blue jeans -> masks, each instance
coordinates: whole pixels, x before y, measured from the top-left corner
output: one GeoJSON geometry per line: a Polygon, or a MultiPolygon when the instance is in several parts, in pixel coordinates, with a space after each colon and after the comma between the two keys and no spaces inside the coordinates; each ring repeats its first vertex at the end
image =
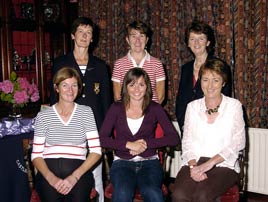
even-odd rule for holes
{"type": "Polygon", "coordinates": [[[113,187],[112,202],[132,202],[137,188],[139,189],[142,196],[145,202],[163,202],[163,196],[161,186],[162,188],[163,176],[163,170],[160,163],[158,159],[154,160],[148,160],[135,162],[123,160],[117,160],[113,162],[110,172],[110,176],[113,187]]]}

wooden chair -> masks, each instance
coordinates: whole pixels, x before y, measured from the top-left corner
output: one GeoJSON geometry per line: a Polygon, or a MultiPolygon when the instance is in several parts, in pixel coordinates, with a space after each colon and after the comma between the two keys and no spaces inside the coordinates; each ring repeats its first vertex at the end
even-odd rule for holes
{"type": "Polygon", "coordinates": [[[245,175],[244,174],[244,170],[245,158],[244,160],[245,154],[245,150],[244,150],[239,153],[239,163],[240,167],[239,180],[238,184],[237,184],[232,187],[219,198],[219,201],[222,202],[239,202],[240,196],[243,192],[244,184],[245,184],[244,179],[245,175]]]}

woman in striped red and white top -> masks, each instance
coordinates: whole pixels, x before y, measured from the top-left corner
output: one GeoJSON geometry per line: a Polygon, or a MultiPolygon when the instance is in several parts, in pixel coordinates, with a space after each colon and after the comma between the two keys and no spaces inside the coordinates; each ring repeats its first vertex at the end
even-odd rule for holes
{"type": "Polygon", "coordinates": [[[36,176],[36,189],[42,201],[88,201],[89,194],[94,182],[92,174],[90,170],[100,158],[101,154],[101,150],[98,133],[93,113],[90,107],[76,104],[74,101],[82,88],[82,83],[79,75],[74,68],[64,67],[57,72],[53,79],[54,88],[58,98],[58,102],[50,108],[44,111],[38,113],[36,118],[34,139],[33,144],[32,161],[38,172],[36,176]]]}
{"type": "Polygon", "coordinates": [[[127,26],[126,31],[126,40],[129,46],[129,51],[127,55],[117,60],[114,65],[112,76],[114,98],[115,102],[121,99],[121,90],[123,82],[123,79],[127,71],[132,68],[137,67],[141,68],[146,71],[149,76],[151,83],[152,91],[153,95],[152,100],[160,104],[164,101],[165,97],[165,74],[163,66],[160,60],[152,56],[146,51],[146,47],[149,40],[150,34],[150,30],[148,26],[144,22],[138,21],[134,21],[127,26]]]}

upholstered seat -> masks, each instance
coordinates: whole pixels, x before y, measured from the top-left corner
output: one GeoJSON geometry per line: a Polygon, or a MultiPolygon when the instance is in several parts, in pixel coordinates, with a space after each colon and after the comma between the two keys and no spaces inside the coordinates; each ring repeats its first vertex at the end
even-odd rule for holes
{"type": "MultiPolygon", "coordinates": [[[[105,191],[105,193],[104,194],[107,199],[111,199],[112,198],[113,188],[111,183],[110,183],[106,186],[105,191]]],[[[137,188],[134,198],[135,201],[143,201],[143,199],[141,195],[141,194],[137,188]]],[[[165,184],[163,184],[162,187],[163,196],[165,197],[168,196],[169,192],[168,194],[168,190],[165,184]]]]}
{"type": "Polygon", "coordinates": [[[235,185],[232,187],[220,197],[220,202],[239,202],[239,189],[238,185],[235,185]]]}

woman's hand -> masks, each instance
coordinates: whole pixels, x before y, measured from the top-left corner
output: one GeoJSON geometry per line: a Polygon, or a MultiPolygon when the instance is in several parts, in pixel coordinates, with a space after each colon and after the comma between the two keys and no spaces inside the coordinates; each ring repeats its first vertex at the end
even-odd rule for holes
{"type": "Polygon", "coordinates": [[[59,192],[60,188],[61,189],[63,181],[62,179],[56,176],[52,173],[48,173],[50,174],[46,174],[48,175],[45,177],[48,183],[59,192]]]}
{"type": "Polygon", "coordinates": [[[202,172],[201,171],[198,167],[200,166],[195,166],[194,168],[190,168],[190,175],[193,180],[197,182],[203,181],[203,180],[207,179],[207,177],[206,173],[202,172]]]}
{"type": "Polygon", "coordinates": [[[208,161],[198,166],[199,170],[204,173],[210,170],[214,167],[214,163],[212,161],[208,161]]]}
{"type": "Polygon", "coordinates": [[[200,174],[195,176],[191,176],[194,181],[199,182],[203,181],[203,180],[207,179],[207,177],[206,173],[201,174],[200,172],[200,174]]]}
{"type": "Polygon", "coordinates": [[[70,175],[64,179],[60,185],[59,189],[57,191],[62,194],[65,195],[66,195],[71,191],[78,181],[78,180],[75,176],[71,175],[70,175]]]}
{"type": "Polygon", "coordinates": [[[193,180],[197,181],[198,182],[202,181],[206,179],[207,179],[207,177],[206,172],[213,168],[214,165],[212,161],[208,161],[198,166],[196,166],[190,169],[190,174],[193,180]]]}
{"type": "Polygon", "coordinates": [[[138,155],[143,152],[147,149],[147,144],[145,140],[144,139],[140,139],[138,140],[137,140],[133,142],[127,142],[126,147],[127,148],[130,150],[130,154],[133,155],[138,155]]]}
{"type": "Polygon", "coordinates": [[[51,186],[57,190],[57,192],[62,193],[60,194],[67,195],[69,193],[78,181],[78,180],[75,176],[71,175],[64,179],[62,179],[56,176],[52,173],[51,173],[47,175],[46,179],[51,186]]]}

